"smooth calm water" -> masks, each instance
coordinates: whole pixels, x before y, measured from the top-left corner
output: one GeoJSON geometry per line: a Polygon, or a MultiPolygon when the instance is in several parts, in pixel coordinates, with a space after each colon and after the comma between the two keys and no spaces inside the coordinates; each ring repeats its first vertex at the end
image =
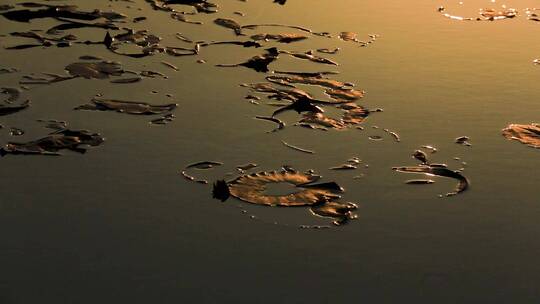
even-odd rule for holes
{"type": "MultiPolygon", "coordinates": [[[[326,56],[340,62],[338,80],[354,82],[368,93],[358,104],[385,110],[371,115],[359,130],[321,132],[292,126],[271,135],[266,133],[274,124],[253,119],[257,115],[268,115],[276,108],[251,104],[243,98],[249,91],[238,84],[264,81],[264,74],[243,68],[216,68],[214,64],[238,62],[262,53],[262,49],[222,46],[203,49],[199,57],[171,57],[163,54],[137,59],[114,55],[101,46],[52,47],[13,51],[2,47],[31,41],[8,36],[0,37],[0,67],[17,67],[18,73],[0,75],[1,87],[17,86],[21,76],[34,72],[63,73],[63,67],[86,54],[119,61],[129,70],[151,69],[167,74],[169,79],[147,79],[135,84],[112,84],[107,80],[78,79],[49,85],[33,86],[23,94],[33,105],[23,112],[1,117],[1,124],[25,129],[26,135],[14,139],[5,128],[0,131],[1,142],[32,140],[48,133],[36,119],[68,120],[70,126],[103,133],[107,142],[83,155],[67,152],[61,157],[8,155],[0,160],[2,171],[0,210],[0,303],[528,303],[540,301],[540,246],[539,151],[503,138],[499,131],[510,123],[539,122],[540,70],[531,61],[540,56],[539,24],[526,20],[523,10],[538,3],[527,0],[504,3],[474,0],[458,6],[457,1],[291,0],[284,7],[269,0],[218,0],[219,14],[189,16],[206,24],[194,25],[171,20],[166,12],[154,11],[142,0],[131,2],[98,1],[49,2],[77,4],[83,9],[113,9],[133,17],[146,16],[149,20],[128,26],[149,31],[164,38],[162,45],[186,46],[173,36],[177,31],[195,40],[235,40],[233,31],[212,24],[216,17],[233,18],[243,24],[272,22],[300,25],[319,31],[355,31],[362,39],[372,32],[382,36],[373,44],[363,49],[350,42],[311,36],[308,40],[278,47],[291,50],[341,47],[341,53],[326,56]],[[327,224],[330,220],[311,217],[306,208],[263,208],[231,199],[224,203],[211,199],[211,187],[186,181],[178,172],[189,163],[214,159],[226,165],[199,175],[215,181],[239,165],[255,161],[261,170],[275,170],[286,164],[300,170],[312,169],[345,187],[344,201],[358,202],[358,219],[345,226],[326,230],[298,229],[300,224],[327,224]],[[449,199],[437,196],[454,188],[455,181],[438,178],[434,185],[406,186],[403,181],[420,176],[392,172],[392,166],[415,165],[410,153],[428,143],[440,150],[431,159],[457,169],[466,161],[465,175],[471,180],[471,189],[449,199]],[[74,107],[88,102],[98,92],[109,98],[160,103],[178,102],[175,121],[165,126],[149,126],[147,118],[108,112],[72,111],[74,107]],[[476,16],[479,8],[503,5],[520,9],[518,18],[493,22],[458,22],[442,17],[435,9],[444,4],[449,12],[476,16]],[[370,167],[351,171],[328,171],[355,155],[370,167]],[[282,140],[317,152],[311,155],[298,152],[281,145],[282,140]],[[470,136],[472,148],[454,144],[455,137],[470,136]],[[399,133],[403,141],[396,143],[383,131],[384,127],[399,133]],[[178,73],[161,64],[162,59],[180,67],[178,73]],[[384,141],[370,141],[369,135],[383,135],[384,141]],[[233,14],[235,10],[246,13],[245,18],[233,14]]],[[[58,23],[51,19],[34,20],[29,24],[12,22],[0,17],[0,34],[46,28],[58,23]]],[[[270,68],[303,71],[334,70],[330,67],[281,56],[270,68]]],[[[98,29],[69,30],[83,40],[101,40],[105,31],[98,29]]],[[[248,32],[292,32],[288,29],[264,28],[248,32]]],[[[281,116],[291,126],[297,116],[290,112],[281,116]]]]}

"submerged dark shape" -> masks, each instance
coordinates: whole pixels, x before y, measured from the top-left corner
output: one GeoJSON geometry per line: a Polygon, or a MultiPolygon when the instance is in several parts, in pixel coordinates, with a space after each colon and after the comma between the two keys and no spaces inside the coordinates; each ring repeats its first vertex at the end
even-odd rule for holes
{"type": "Polygon", "coordinates": [[[288,0],[274,0],[274,3],[277,3],[281,5],[285,5],[287,1],[288,0]]]}
{"type": "Polygon", "coordinates": [[[259,43],[254,41],[249,40],[247,41],[216,41],[206,42],[199,44],[202,48],[203,47],[214,45],[228,44],[235,45],[239,45],[245,47],[245,48],[252,47],[258,48],[263,46],[259,43]]]}
{"type": "Polygon", "coordinates": [[[84,130],[77,130],[63,129],[52,133],[45,137],[40,139],[24,143],[9,142],[4,148],[0,149],[0,155],[13,154],[44,155],[60,155],[58,152],[65,149],[80,153],[85,153],[88,146],[97,146],[104,142],[104,138],[100,134],[91,132],[84,130]]]}
{"type": "Polygon", "coordinates": [[[510,140],[516,140],[531,147],[536,148],[540,148],[540,124],[534,123],[529,124],[510,124],[509,126],[502,130],[502,135],[506,138],[510,140]]]}
{"type": "Polygon", "coordinates": [[[435,181],[428,179],[410,179],[412,180],[408,180],[404,183],[408,184],[415,185],[431,184],[435,183],[435,181]]]}
{"type": "Polygon", "coordinates": [[[111,21],[125,19],[127,16],[113,12],[104,12],[99,10],[95,10],[90,12],[79,11],[75,5],[62,5],[60,6],[27,2],[19,5],[24,5],[22,6],[37,8],[41,7],[43,9],[31,10],[26,9],[22,10],[14,10],[1,13],[6,19],[19,22],[28,22],[34,19],[49,18],[63,18],[79,20],[92,21],[101,18],[111,21]]]}
{"type": "Polygon", "coordinates": [[[300,114],[300,113],[305,112],[322,113],[325,111],[321,108],[313,104],[312,101],[306,98],[301,98],[291,103],[293,104],[288,105],[277,110],[272,114],[272,118],[278,114],[289,110],[293,110],[300,114]]]}
{"type": "Polygon", "coordinates": [[[167,113],[173,111],[177,108],[178,104],[173,104],[153,105],[145,102],[127,101],[112,99],[107,99],[95,98],[91,100],[91,103],[79,106],[74,109],[77,110],[87,110],[110,111],[115,111],[123,113],[139,115],[149,115],[162,114],[167,113]]]}
{"type": "Polygon", "coordinates": [[[213,198],[218,199],[224,202],[230,197],[230,193],[229,188],[225,180],[218,180],[213,184],[213,188],[212,193],[213,198]]]}
{"type": "Polygon", "coordinates": [[[456,171],[453,171],[443,166],[431,165],[421,165],[419,166],[393,167],[392,169],[399,172],[413,173],[438,176],[452,178],[458,180],[458,184],[455,190],[446,194],[448,196],[456,195],[464,191],[469,187],[469,183],[468,179],[456,171]]]}
{"type": "Polygon", "coordinates": [[[185,169],[193,168],[200,169],[209,169],[214,168],[214,167],[223,165],[223,163],[222,162],[212,161],[200,161],[202,162],[198,162],[190,164],[185,167],[185,169]]]}
{"type": "Polygon", "coordinates": [[[317,184],[312,184],[320,178],[319,176],[300,172],[292,170],[258,172],[258,173],[243,175],[227,183],[230,195],[236,198],[249,203],[268,206],[291,207],[306,206],[310,206],[313,213],[317,215],[336,219],[334,224],[338,225],[343,223],[348,219],[352,219],[356,217],[351,212],[357,208],[353,203],[340,203],[336,201],[341,197],[338,195],[344,191],[337,183],[333,182],[317,184]],[[273,183],[288,183],[295,187],[298,191],[284,195],[269,195],[265,193],[267,186],[273,183]]]}
{"type": "Polygon", "coordinates": [[[25,109],[29,107],[30,103],[31,102],[27,101],[19,105],[0,105],[0,116],[11,114],[18,112],[25,109]]]}
{"type": "Polygon", "coordinates": [[[277,59],[279,54],[277,48],[270,48],[266,49],[267,53],[253,57],[247,61],[242,63],[236,64],[219,64],[215,66],[222,67],[233,67],[242,66],[253,69],[258,72],[265,72],[263,73],[269,72],[268,65],[277,59]]]}

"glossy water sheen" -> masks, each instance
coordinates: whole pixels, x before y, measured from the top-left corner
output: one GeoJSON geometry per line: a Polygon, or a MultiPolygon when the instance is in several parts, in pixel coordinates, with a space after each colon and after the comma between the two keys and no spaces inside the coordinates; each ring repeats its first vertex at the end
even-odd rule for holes
{"type": "MultiPolygon", "coordinates": [[[[0,118],[2,125],[24,129],[25,134],[14,139],[7,128],[0,130],[1,142],[31,140],[48,134],[37,119],[67,120],[71,127],[102,133],[107,141],[83,155],[68,152],[60,157],[8,155],[0,160],[2,171],[0,211],[0,303],[493,303],[537,303],[540,299],[540,246],[539,151],[503,137],[500,131],[511,123],[526,124],[539,121],[540,69],[531,62],[540,55],[539,24],[525,19],[522,9],[536,5],[528,0],[504,3],[519,10],[518,18],[492,22],[459,22],[442,17],[436,9],[445,4],[448,13],[476,16],[478,9],[504,4],[473,0],[458,6],[457,1],[347,0],[320,1],[290,0],[283,7],[268,0],[220,0],[220,14],[189,16],[205,25],[186,24],[169,18],[168,13],[151,10],[142,0],[133,2],[71,1],[86,9],[110,7],[131,17],[149,17],[134,26],[164,37],[163,45],[186,46],[174,36],[177,31],[194,40],[235,40],[234,31],[213,24],[214,18],[233,18],[242,24],[270,22],[300,25],[319,31],[358,33],[361,40],[372,32],[382,36],[366,49],[354,43],[314,36],[282,48],[299,51],[341,47],[337,55],[320,54],[339,62],[337,80],[354,82],[368,93],[358,104],[385,111],[369,115],[362,130],[323,131],[294,127],[268,134],[274,123],[252,118],[270,115],[276,108],[252,104],[244,98],[249,91],[238,84],[264,81],[264,75],[245,68],[216,68],[215,64],[242,62],[263,50],[224,45],[204,49],[199,57],[173,57],[162,55],[136,59],[114,55],[101,46],[48,47],[16,51],[0,50],[0,66],[18,68],[22,72],[0,75],[1,86],[14,87],[22,75],[32,72],[63,73],[63,68],[85,54],[121,61],[128,70],[155,70],[169,75],[169,80],[147,78],[135,84],[111,84],[108,80],[78,79],[34,87],[22,93],[33,101],[30,109],[0,118]],[[342,227],[321,230],[299,229],[299,225],[329,224],[329,220],[316,220],[303,208],[272,208],[246,204],[231,198],[224,203],[211,199],[211,186],[188,182],[179,173],[186,165],[205,160],[224,162],[222,167],[189,173],[213,181],[249,162],[259,163],[258,171],[279,169],[284,163],[302,171],[311,169],[346,188],[342,201],[357,202],[359,218],[342,227]],[[411,176],[392,171],[391,167],[418,165],[410,154],[423,145],[434,145],[439,151],[428,155],[433,163],[445,163],[455,170],[468,163],[463,174],[472,182],[469,190],[451,197],[438,198],[456,185],[454,180],[434,177],[433,185],[406,185],[411,176]],[[162,104],[178,103],[175,121],[165,126],[148,125],[148,118],[110,112],[72,111],[74,107],[87,103],[99,92],[106,98],[162,104]],[[357,170],[328,170],[355,156],[363,160],[357,170]],[[317,152],[309,155],[285,147],[281,141],[317,152]],[[471,148],[453,143],[459,136],[470,136],[471,148]],[[399,133],[402,142],[397,143],[384,129],[399,133]],[[160,62],[169,62],[180,68],[177,72],[160,62]],[[368,136],[381,136],[383,140],[369,140],[368,136]]],[[[333,66],[324,66],[284,56],[270,67],[298,71],[332,70],[333,66]]],[[[43,18],[29,24],[10,22],[0,17],[0,34],[52,26],[55,22],[43,18]]],[[[83,39],[103,39],[103,30],[85,29],[71,31],[83,39]]],[[[291,125],[298,116],[290,111],[279,116],[291,125]]],[[[1,46],[24,40],[1,36],[1,46]]],[[[264,28],[249,33],[294,31],[264,28]]]]}

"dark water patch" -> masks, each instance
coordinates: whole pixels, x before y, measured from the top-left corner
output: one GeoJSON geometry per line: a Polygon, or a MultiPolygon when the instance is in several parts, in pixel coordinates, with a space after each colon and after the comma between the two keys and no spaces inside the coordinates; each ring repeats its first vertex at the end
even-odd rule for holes
{"type": "Polygon", "coordinates": [[[415,185],[419,185],[432,184],[436,182],[434,180],[426,179],[413,179],[405,181],[405,184],[415,185]]]}
{"type": "Polygon", "coordinates": [[[77,130],[63,129],[49,134],[48,136],[32,141],[21,143],[13,142],[9,142],[4,148],[0,149],[0,155],[4,156],[8,154],[39,155],[60,155],[59,151],[64,150],[68,150],[80,153],[85,153],[89,146],[98,146],[104,142],[104,138],[100,134],[91,132],[84,130],[77,130]]]}
{"type": "Polygon", "coordinates": [[[506,138],[510,140],[515,140],[520,142],[530,147],[536,148],[540,148],[540,124],[534,123],[529,124],[511,124],[507,127],[502,130],[502,135],[506,138]]]}

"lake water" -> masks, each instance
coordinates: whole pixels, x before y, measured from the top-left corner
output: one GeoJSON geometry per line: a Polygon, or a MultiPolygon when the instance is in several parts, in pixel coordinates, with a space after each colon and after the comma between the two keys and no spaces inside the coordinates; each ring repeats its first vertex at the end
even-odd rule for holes
{"type": "MultiPolygon", "coordinates": [[[[540,55],[539,24],[526,19],[525,8],[534,6],[536,1],[418,1],[290,0],[283,6],[268,0],[217,0],[219,13],[187,16],[205,24],[197,25],[171,19],[168,12],[154,10],[144,1],[76,1],[42,2],[55,5],[76,4],[80,10],[112,10],[129,16],[128,23],[117,25],[146,30],[163,38],[159,45],[189,47],[174,36],[178,32],[196,41],[249,39],[213,23],[214,18],[233,18],[241,24],[266,23],[291,24],[332,33],[333,39],[308,34],[309,39],[289,44],[263,42],[264,48],[245,48],[235,45],[220,45],[203,48],[198,56],[173,57],[163,53],[138,59],[114,54],[101,45],[73,44],[70,48],[40,47],[18,50],[3,49],[18,44],[36,43],[31,39],[12,37],[8,33],[50,28],[60,21],[48,18],[16,23],[0,16],[0,68],[13,67],[20,71],[0,75],[0,87],[20,87],[21,76],[41,72],[64,74],[64,67],[86,54],[121,62],[125,69],[159,71],[169,78],[146,78],[134,84],[113,84],[108,80],[79,78],[46,85],[29,85],[22,98],[31,100],[31,106],[24,111],[0,117],[0,142],[33,140],[49,133],[37,119],[66,120],[71,128],[100,132],[107,140],[83,155],[62,150],[62,156],[7,155],[0,160],[2,171],[0,210],[0,303],[380,303],[534,303],[540,301],[540,246],[539,151],[503,137],[500,131],[510,123],[526,124],[540,121],[540,68],[532,63],[540,55]],[[263,82],[266,75],[246,68],[221,68],[214,65],[242,62],[272,46],[301,52],[321,48],[341,48],[336,55],[315,53],[339,62],[339,66],[323,65],[282,55],[269,69],[296,71],[340,71],[331,78],[354,83],[367,94],[357,104],[384,112],[371,113],[360,129],[319,131],[293,126],[299,115],[290,111],[278,116],[288,124],[284,130],[267,134],[274,124],[253,118],[258,115],[268,116],[277,108],[269,106],[263,94],[254,93],[238,84],[263,82]],[[190,182],[179,174],[187,164],[209,160],[225,163],[211,170],[193,170],[189,173],[211,181],[238,176],[236,166],[252,162],[260,165],[248,172],[279,169],[285,164],[301,171],[310,169],[345,188],[342,201],[356,202],[358,219],[332,229],[299,229],[301,225],[331,225],[331,219],[313,217],[307,208],[272,208],[245,203],[233,198],[223,203],[211,197],[211,186],[190,182]],[[470,189],[453,197],[439,197],[455,188],[455,180],[433,177],[434,185],[407,185],[403,181],[423,176],[394,172],[391,167],[417,165],[411,154],[425,144],[439,149],[428,157],[434,162],[447,164],[453,171],[464,167],[463,175],[471,181],[470,189]],[[107,112],[72,110],[90,101],[97,93],[112,99],[143,101],[154,104],[178,103],[175,121],[163,126],[149,124],[150,117],[107,112]],[[450,20],[436,10],[442,4],[450,14],[478,17],[478,8],[499,8],[503,5],[519,10],[517,18],[483,22],[450,20]],[[372,33],[381,36],[367,47],[337,39],[341,31],[355,31],[363,41],[372,33]],[[349,171],[328,170],[355,156],[362,160],[358,169],[349,171]],[[281,140],[316,153],[308,154],[284,147],[281,140]],[[454,143],[458,136],[470,136],[471,147],[454,143]],[[245,100],[246,93],[261,96],[260,106],[245,100]],[[9,127],[22,128],[26,133],[18,137],[9,136],[9,127]],[[399,133],[402,142],[396,142],[383,128],[399,133]],[[134,24],[130,20],[141,15],[148,19],[134,24]],[[162,64],[162,60],[176,65],[178,72],[162,64]],[[382,141],[371,141],[368,136],[382,136],[382,141]]],[[[84,28],[65,31],[76,35],[79,40],[102,40],[104,29],[84,28]]],[[[263,27],[245,33],[303,33],[287,28],[263,27]]],[[[323,97],[319,88],[302,84],[301,88],[323,97]]],[[[190,6],[175,6],[177,10],[194,11],[190,6]]]]}

